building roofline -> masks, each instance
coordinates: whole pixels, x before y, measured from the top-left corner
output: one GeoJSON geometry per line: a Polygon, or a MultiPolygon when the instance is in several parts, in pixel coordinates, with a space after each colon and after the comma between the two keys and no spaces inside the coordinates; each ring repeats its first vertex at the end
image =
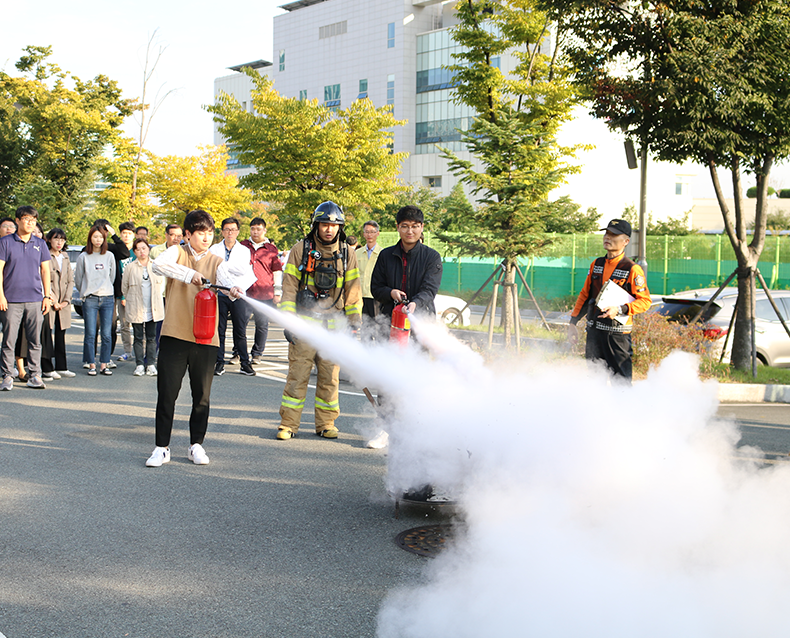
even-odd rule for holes
{"type": "Polygon", "coordinates": [[[280,6],[278,7],[282,9],[290,12],[310,6],[324,2],[326,2],[329,0],[296,0],[280,6]]]}
{"type": "Polygon", "coordinates": [[[242,64],[230,67],[227,68],[234,71],[239,72],[244,68],[257,69],[272,66],[272,62],[260,59],[255,61],[242,64]]]}

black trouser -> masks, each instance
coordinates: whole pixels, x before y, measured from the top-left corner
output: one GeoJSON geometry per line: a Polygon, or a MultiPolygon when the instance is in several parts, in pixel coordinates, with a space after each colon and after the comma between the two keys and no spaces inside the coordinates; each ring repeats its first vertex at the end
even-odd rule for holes
{"type": "Polygon", "coordinates": [[[62,328],[59,312],[55,314],[54,339],[54,349],[55,371],[63,371],[68,370],[65,335],[66,329],[62,328]]]}
{"type": "Polygon", "coordinates": [[[192,397],[192,409],[189,420],[190,434],[190,444],[202,444],[207,430],[210,406],[210,393],[214,376],[213,371],[217,355],[217,346],[201,345],[167,336],[161,336],[160,341],[157,378],[158,396],[156,411],[156,447],[169,447],[176,401],[180,392],[184,375],[188,372],[192,397]]]}
{"type": "Polygon", "coordinates": [[[240,299],[233,301],[225,294],[219,293],[218,298],[218,324],[219,348],[217,354],[216,363],[224,365],[225,347],[225,338],[228,316],[229,313],[233,324],[233,331],[232,331],[234,350],[239,356],[241,363],[249,363],[249,352],[247,348],[246,332],[250,314],[249,306],[240,299]]]}
{"type": "Polygon", "coordinates": [[[152,320],[144,323],[132,323],[133,335],[133,350],[135,358],[135,362],[137,366],[147,364],[152,365],[156,359],[156,330],[158,322],[152,320]]]}
{"type": "Polygon", "coordinates": [[[594,327],[588,327],[585,354],[587,360],[603,360],[612,374],[630,383],[632,379],[632,342],[630,333],[622,333],[599,330],[594,327]]]}
{"type": "MultiPolygon", "coordinates": [[[[49,322],[49,317],[45,316],[42,324],[41,337],[40,339],[42,348],[41,361],[41,366],[42,372],[50,373],[56,369],[53,366],[52,359],[54,355],[54,346],[52,334],[52,329],[49,322]]],[[[48,312],[54,312],[52,309],[48,312]]]]}
{"type": "Polygon", "coordinates": [[[374,319],[375,319],[378,314],[380,314],[380,305],[375,299],[371,298],[363,297],[362,299],[363,305],[362,310],[362,314],[374,319]]]}

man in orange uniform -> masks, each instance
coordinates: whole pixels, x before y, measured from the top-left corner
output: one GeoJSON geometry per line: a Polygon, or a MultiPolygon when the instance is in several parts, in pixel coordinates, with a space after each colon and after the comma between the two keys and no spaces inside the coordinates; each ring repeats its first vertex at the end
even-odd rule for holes
{"type": "Polygon", "coordinates": [[[603,360],[612,374],[621,377],[630,384],[632,376],[632,350],[631,333],[633,326],[632,316],[646,311],[651,306],[651,299],[642,268],[624,256],[625,247],[630,241],[632,229],[627,221],[619,219],[611,220],[605,230],[603,242],[607,255],[597,259],[592,263],[586,280],[572,312],[569,328],[569,338],[574,342],[577,337],[576,323],[585,315],[587,322],[587,336],[585,356],[588,360],[603,360]],[[636,299],[632,302],[618,306],[597,308],[596,300],[605,282],[610,279],[636,299]],[[624,324],[617,320],[618,316],[627,318],[624,324]]]}

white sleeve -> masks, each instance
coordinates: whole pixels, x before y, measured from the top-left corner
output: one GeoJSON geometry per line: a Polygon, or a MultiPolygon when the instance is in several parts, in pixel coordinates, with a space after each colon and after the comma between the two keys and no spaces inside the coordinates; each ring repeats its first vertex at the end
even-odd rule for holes
{"type": "Polygon", "coordinates": [[[171,246],[159,255],[152,263],[152,268],[155,273],[163,276],[175,279],[184,283],[191,283],[196,271],[187,267],[177,263],[180,246],[171,246]]]}
{"type": "Polygon", "coordinates": [[[257,281],[252,268],[251,261],[251,255],[249,249],[244,245],[237,243],[231,252],[229,260],[224,262],[218,267],[217,274],[217,284],[229,287],[237,286],[244,292],[257,281]]]}

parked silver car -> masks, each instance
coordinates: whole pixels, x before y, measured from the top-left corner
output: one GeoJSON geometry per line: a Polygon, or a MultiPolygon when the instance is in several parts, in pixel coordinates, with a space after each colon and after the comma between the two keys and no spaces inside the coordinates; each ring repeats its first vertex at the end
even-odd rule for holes
{"type": "MultiPolygon", "coordinates": [[[[779,367],[790,367],[790,339],[770,303],[764,291],[757,289],[756,302],[755,337],[757,357],[763,364],[779,367]]],[[[702,328],[704,335],[714,343],[720,353],[724,345],[737,298],[737,288],[726,288],[716,299],[702,317],[698,321],[702,328]]],[[[688,291],[662,297],[662,301],[652,308],[667,318],[671,321],[686,323],[693,319],[699,311],[717,290],[715,287],[688,291]]],[[[790,316],[790,290],[771,290],[771,294],[786,322],[790,316]]],[[[731,349],[731,337],[724,360],[728,362],[731,349]]]]}

